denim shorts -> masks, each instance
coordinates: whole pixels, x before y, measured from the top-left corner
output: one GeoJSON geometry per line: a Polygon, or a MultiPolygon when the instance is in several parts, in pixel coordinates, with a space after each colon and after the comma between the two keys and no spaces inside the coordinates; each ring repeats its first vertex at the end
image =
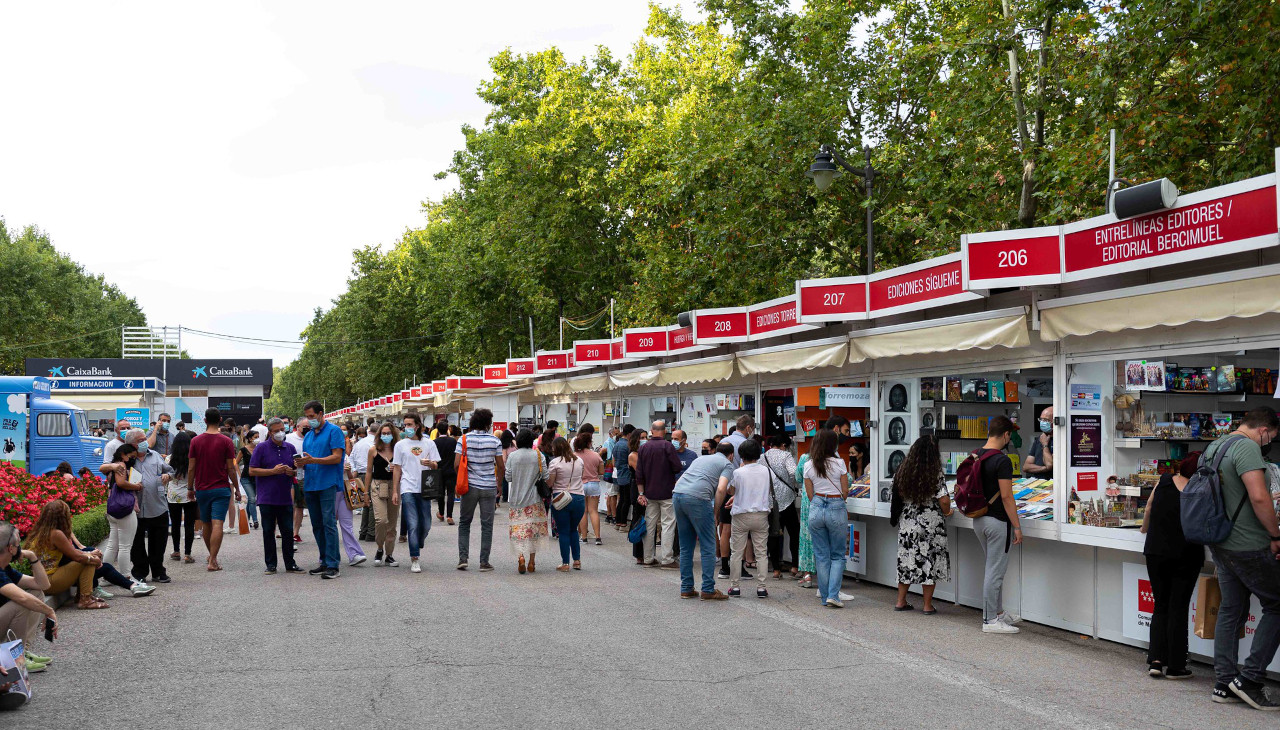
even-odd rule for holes
{"type": "Polygon", "coordinates": [[[196,491],[199,514],[199,518],[202,522],[209,523],[216,519],[221,521],[225,521],[231,498],[231,491],[229,487],[218,488],[196,491]]]}
{"type": "Polygon", "coordinates": [[[597,481],[591,482],[584,482],[582,486],[583,486],[584,495],[588,497],[599,497],[601,494],[601,483],[597,481]]]}

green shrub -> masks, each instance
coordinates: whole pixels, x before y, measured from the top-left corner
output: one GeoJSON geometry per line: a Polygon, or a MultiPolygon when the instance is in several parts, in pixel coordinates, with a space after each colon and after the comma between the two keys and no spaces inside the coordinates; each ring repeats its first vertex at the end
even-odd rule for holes
{"type": "Polygon", "coordinates": [[[102,504],[84,513],[72,516],[72,529],[79,541],[88,548],[92,549],[108,537],[110,529],[106,513],[106,505],[102,504]]]}

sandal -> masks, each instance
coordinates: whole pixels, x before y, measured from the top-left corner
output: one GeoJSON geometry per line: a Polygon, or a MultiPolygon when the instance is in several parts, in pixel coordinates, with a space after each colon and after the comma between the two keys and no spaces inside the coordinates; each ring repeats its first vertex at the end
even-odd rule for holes
{"type": "Polygon", "coordinates": [[[455,524],[454,519],[450,517],[451,518],[447,518],[446,523],[446,524],[450,525],[454,525],[455,524]]]}
{"type": "Polygon", "coordinates": [[[171,560],[177,561],[181,560],[181,556],[178,552],[174,551],[170,556],[171,560]]]}
{"type": "Polygon", "coordinates": [[[183,563],[188,564],[194,563],[194,559],[192,556],[188,554],[183,559],[183,563]]]}
{"type": "Polygon", "coordinates": [[[80,610],[96,610],[109,608],[109,604],[102,600],[94,598],[87,601],[80,600],[77,604],[77,608],[80,610]]]}
{"type": "Polygon", "coordinates": [[[524,556],[519,556],[517,569],[519,574],[526,574],[526,562],[524,556]]]}
{"type": "Polygon", "coordinates": [[[572,568],[575,570],[581,570],[581,561],[576,559],[573,563],[572,568]]]}
{"type": "Polygon", "coordinates": [[[569,572],[571,567],[567,564],[562,564],[555,569],[559,572],[569,572]]]}
{"type": "Polygon", "coordinates": [[[529,573],[534,573],[536,569],[535,560],[537,555],[532,555],[529,557],[527,569],[529,573]]]}

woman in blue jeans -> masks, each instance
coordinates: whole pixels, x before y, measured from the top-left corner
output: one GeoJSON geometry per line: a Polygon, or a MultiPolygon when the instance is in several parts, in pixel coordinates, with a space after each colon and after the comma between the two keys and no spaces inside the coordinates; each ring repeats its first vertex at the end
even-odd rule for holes
{"type": "Polygon", "coordinates": [[[811,501],[808,520],[816,566],[819,599],[830,608],[842,608],[844,603],[839,599],[845,565],[849,525],[845,500],[848,494],[848,479],[847,468],[837,452],[837,437],[834,431],[824,428],[818,432],[810,448],[809,459],[805,464],[803,473],[805,491],[811,501]]]}
{"type": "Polygon", "coordinates": [[[577,528],[585,512],[585,498],[583,484],[584,462],[575,456],[567,440],[557,436],[552,443],[553,458],[550,463],[548,480],[553,492],[553,501],[562,493],[570,494],[570,501],[564,509],[552,509],[557,528],[562,564],[556,569],[561,572],[570,571],[570,559],[572,555],[572,569],[581,570],[579,533],[577,528]]]}

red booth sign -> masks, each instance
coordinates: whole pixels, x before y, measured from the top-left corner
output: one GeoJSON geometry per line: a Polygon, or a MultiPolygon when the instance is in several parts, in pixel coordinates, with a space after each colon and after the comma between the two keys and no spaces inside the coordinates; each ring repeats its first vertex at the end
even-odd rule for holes
{"type": "Polygon", "coordinates": [[[864,277],[839,277],[827,279],[797,280],[796,285],[800,323],[807,323],[836,321],[867,320],[867,304],[866,281],[864,277]]]}
{"type": "Polygon", "coordinates": [[[410,397],[413,399],[420,399],[423,395],[423,388],[420,386],[416,386],[411,389],[410,397]]]}
{"type": "Polygon", "coordinates": [[[554,351],[538,353],[536,356],[536,368],[538,373],[559,372],[563,372],[569,370],[572,366],[571,351],[554,351]]]}
{"type": "Polygon", "coordinates": [[[504,363],[500,365],[485,365],[482,369],[482,376],[483,380],[488,381],[505,382],[507,379],[507,367],[504,363]]]}
{"type": "Polygon", "coordinates": [[[446,378],[446,390],[457,390],[460,386],[460,379],[456,376],[451,376],[446,378]]]}
{"type": "Polygon", "coordinates": [[[432,382],[432,393],[441,393],[446,392],[447,388],[447,381],[443,380],[436,380],[432,382]]]}
{"type": "Polygon", "coordinates": [[[612,363],[612,340],[605,339],[603,340],[575,341],[573,351],[574,361],[581,365],[600,365],[612,363]]]}
{"type": "Polygon", "coordinates": [[[749,335],[752,340],[760,339],[813,329],[813,325],[800,324],[796,295],[792,295],[756,304],[748,307],[748,317],[749,335]]]}
{"type": "Polygon", "coordinates": [[[977,233],[961,236],[965,264],[966,289],[984,289],[1057,284],[1061,282],[1061,228],[1056,226],[1037,228],[977,233]]]}
{"type": "Polygon", "coordinates": [[[532,358],[527,359],[515,359],[507,360],[506,365],[508,378],[530,377],[536,374],[536,360],[532,358]]]}
{"type": "Polygon", "coordinates": [[[745,342],[749,339],[749,327],[746,307],[695,310],[692,314],[694,341],[698,344],[711,344],[745,342]]]}
{"type": "Polygon", "coordinates": [[[467,390],[475,390],[501,387],[500,384],[487,382],[481,377],[465,376],[458,379],[458,389],[467,390]]]}
{"type": "Polygon", "coordinates": [[[978,294],[967,292],[964,287],[962,254],[956,253],[877,273],[869,277],[868,294],[871,316],[876,317],[946,305],[958,302],[981,298],[978,294]]]}
{"type": "Polygon", "coordinates": [[[1174,208],[1136,218],[1118,220],[1111,214],[1064,226],[1064,282],[1106,275],[1140,270],[1273,246],[1279,243],[1277,213],[1277,189],[1274,175],[1266,175],[1178,197],[1174,208]]]}
{"type": "Polygon", "coordinates": [[[660,356],[668,354],[668,327],[658,327],[656,328],[640,328],[624,330],[623,343],[623,351],[626,357],[632,358],[639,357],[660,356]]]}

